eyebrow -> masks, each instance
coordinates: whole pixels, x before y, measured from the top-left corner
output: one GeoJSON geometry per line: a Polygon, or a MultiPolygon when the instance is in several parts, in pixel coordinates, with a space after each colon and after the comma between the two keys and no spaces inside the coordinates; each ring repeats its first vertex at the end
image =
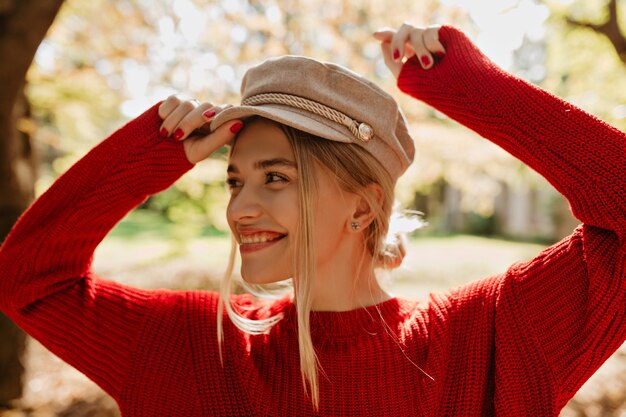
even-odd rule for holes
{"type": "MultiPolygon", "coordinates": [[[[254,166],[255,170],[261,170],[266,169],[272,167],[279,166],[297,169],[296,163],[290,160],[283,158],[274,158],[272,159],[255,161],[254,166]]],[[[229,164],[227,169],[227,173],[239,173],[238,169],[234,164],[229,164]]]]}

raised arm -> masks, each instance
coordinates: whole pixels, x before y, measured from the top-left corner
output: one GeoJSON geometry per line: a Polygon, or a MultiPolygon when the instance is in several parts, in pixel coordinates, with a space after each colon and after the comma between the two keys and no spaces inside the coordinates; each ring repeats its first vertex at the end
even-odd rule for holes
{"type": "Polygon", "coordinates": [[[119,398],[132,359],[134,340],[138,337],[146,313],[167,295],[168,291],[148,291],[121,285],[95,276],[90,268],[94,250],[109,231],[123,216],[151,195],[168,187],[197,162],[233,137],[227,126],[211,135],[190,137],[190,133],[207,121],[202,111],[213,106],[208,104],[199,105],[172,97],[160,106],[156,105],[117,131],[93,149],[58,179],[20,218],[0,249],[0,309],[57,355],[87,375],[115,398],[119,398]]]}
{"type": "Polygon", "coordinates": [[[404,92],[429,104],[503,148],[540,173],[568,199],[573,212],[583,223],[572,235],[546,250],[533,260],[515,265],[501,276],[465,286],[453,292],[455,322],[466,339],[481,343],[478,339],[493,335],[496,382],[496,407],[522,409],[533,401],[550,398],[555,409],[560,409],[599,366],[622,344],[626,337],[626,241],[626,137],[624,133],[567,102],[497,67],[460,30],[445,26],[404,36],[402,32],[381,31],[376,36],[382,41],[387,63],[398,77],[398,86],[404,92]],[[393,49],[402,49],[401,55],[413,55],[404,64],[393,56],[393,49]],[[472,335],[468,329],[483,329],[472,335]],[[538,393],[529,400],[527,393],[538,393]]]}
{"type": "Polygon", "coordinates": [[[125,214],[143,201],[148,195],[166,188],[193,165],[187,160],[181,143],[159,137],[160,120],[155,106],[116,132],[93,149],[55,182],[20,218],[0,249],[0,308],[19,325],[57,355],[90,377],[112,396],[117,399],[130,362],[132,345],[153,294],[97,278],[90,269],[94,250],[107,233],[125,214]]]}
{"type": "Polygon", "coordinates": [[[439,31],[439,39],[447,52],[428,69],[424,69],[416,56],[404,64],[398,78],[398,87],[404,92],[429,104],[505,149],[541,174],[569,200],[574,214],[583,223],[623,233],[626,226],[626,178],[624,174],[626,166],[626,141],[624,133],[573,105],[501,69],[492,62],[460,31],[445,25],[439,31]]]}

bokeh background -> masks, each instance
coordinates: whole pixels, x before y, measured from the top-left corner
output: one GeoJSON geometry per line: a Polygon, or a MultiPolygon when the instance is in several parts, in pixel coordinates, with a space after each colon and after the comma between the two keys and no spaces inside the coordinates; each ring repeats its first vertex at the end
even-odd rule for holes
{"type": "MultiPolygon", "coordinates": [[[[0,0],[0,241],[29,203],[85,153],[123,123],[175,92],[215,103],[238,103],[240,82],[246,69],[272,55],[301,54],[346,65],[374,80],[399,100],[408,118],[418,152],[416,161],[398,184],[397,196],[402,208],[422,211],[429,226],[411,235],[409,251],[403,267],[393,274],[390,290],[400,297],[419,298],[483,276],[504,271],[511,263],[533,257],[540,250],[570,233],[578,223],[570,214],[567,202],[541,177],[492,144],[425,105],[399,93],[370,33],[384,26],[397,27],[405,21],[421,24],[453,24],[463,29],[497,64],[581,107],[625,131],[626,125],[626,1],[622,0],[399,0],[395,1],[247,0],[210,1],[194,0],[0,0]]],[[[171,188],[151,198],[127,216],[102,243],[96,252],[94,269],[102,275],[140,287],[197,288],[214,289],[224,270],[230,243],[224,213],[227,200],[223,154],[200,163],[171,188]]],[[[98,387],[46,351],[0,315],[0,416],[118,416],[116,405],[98,387]]],[[[626,350],[620,349],[569,403],[561,416],[626,416],[626,350]]]]}

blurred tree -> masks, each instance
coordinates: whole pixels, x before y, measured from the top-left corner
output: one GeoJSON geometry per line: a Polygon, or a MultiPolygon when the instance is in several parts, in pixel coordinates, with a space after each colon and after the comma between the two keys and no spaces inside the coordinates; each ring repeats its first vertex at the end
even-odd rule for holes
{"type": "Polygon", "coordinates": [[[607,13],[608,15],[603,23],[596,23],[580,20],[571,16],[567,18],[567,22],[574,26],[578,26],[588,28],[607,37],[607,38],[613,46],[621,61],[626,65],[626,38],[620,28],[620,20],[618,12],[618,4],[617,0],[609,0],[607,7],[607,13]]]}
{"type": "MultiPolygon", "coordinates": [[[[208,3],[195,0],[120,0],[113,3],[97,0],[88,2],[67,1],[61,13],[63,24],[55,27],[41,49],[54,63],[49,67],[37,61],[30,73],[31,87],[28,91],[37,119],[44,122],[37,133],[51,164],[44,166],[37,189],[42,191],[64,170],[120,122],[117,108],[129,119],[155,102],[177,91],[217,103],[237,103],[240,79],[246,69],[267,57],[282,54],[303,54],[344,64],[376,81],[399,100],[412,124],[421,159],[414,170],[404,177],[398,194],[405,206],[415,201],[415,193],[424,193],[440,180],[460,195],[458,209],[466,215],[494,218],[496,197],[507,187],[513,191],[520,183],[531,184],[531,190],[547,186],[507,154],[398,92],[381,59],[378,45],[370,37],[371,31],[385,25],[397,26],[408,18],[415,22],[443,22],[460,26],[475,38],[505,44],[501,32],[531,33],[535,25],[522,13],[531,1],[520,0],[506,10],[486,6],[477,14],[479,7],[461,0],[415,2],[398,0],[392,8],[374,0],[337,2],[320,7],[317,1],[240,0],[208,3]],[[473,158],[460,158],[448,150],[464,148],[473,158]],[[441,128],[434,132],[427,128],[433,119],[441,128]],[[501,25],[480,33],[494,20],[501,25]],[[481,14],[488,13],[490,21],[485,21],[481,14]]],[[[581,7],[587,12],[588,6],[545,0],[553,16],[547,19],[545,35],[518,44],[518,53],[509,69],[620,127],[626,120],[619,115],[624,101],[623,70],[614,71],[615,65],[610,59],[595,67],[588,54],[570,54],[572,39],[590,45],[585,52],[606,55],[610,48],[586,33],[565,35],[573,31],[563,28],[566,16],[581,7]]],[[[223,164],[214,160],[203,162],[202,171],[181,180],[171,189],[151,198],[143,207],[160,212],[170,220],[187,221],[224,230],[223,164]]],[[[566,221],[562,230],[571,230],[571,225],[566,221]]],[[[429,216],[432,221],[437,214],[430,212],[429,216]]],[[[603,1],[594,0],[594,7],[603,1]]]]}
{"type": "Polygon", "coordinates": [[[542,86],[619,128],[626,130],[626,63],[622,44],[626,43],[622,30],[626,30],[626,13],[618,13],[618,2],[611,0],[573,0],[567,3],[556,0],[546,0],[545,4],[550,8],[548,23],[551,32],[547,46],[546,63],[547,73],[542,86]]]}
{"type": "MultiPolygon", "coordinates": [[[[0,239],[4,240],[12,226],[34,197],[34,185],[37,174],[37,166],[31,140],[30,106],[24,91],[26,74],[38,47],[59,10],[63,0],[5,0],[0,3],[0,62],[4,63],[0,68],[0,79],[2,83],[2,93],[0,97],[0,186],[0,239]]],[[[21,377],[23,370],[20,359],[25,343],[25,336],[7,317],[0,313],[0,394],[0,407],[7,407],[10,400],[20,397],[22,389],[21,377]]]]}

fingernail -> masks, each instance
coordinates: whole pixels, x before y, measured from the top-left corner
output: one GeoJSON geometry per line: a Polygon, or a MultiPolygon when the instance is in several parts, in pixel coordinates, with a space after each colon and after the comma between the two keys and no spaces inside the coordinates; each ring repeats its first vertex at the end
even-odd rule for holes
{"type": "Polygon", "coordinates": [[[179,140],[183,137],[184,133],[182,130],[183,129],[178,128],[174,133],[174,139],[179,140]]]}
{"type": "Polygon", "coordinates": [[[242,128],[244,123],[238,122],[236,123],[230,127],[230,131],[234,134],[238,133],[242,128]]]}
{"type": "Polygon", "coordinates": [[[214,111],[207,111],[203,113],[203,116],[208,119],[212,118],[217,113],[214,111]]]}
{"type": "Polygon", "coordinates": [[[394,48],[393,54],[393,58],[394,60],[398,60],[400,56],[400,54],[399,50],[395,49],[394,48]]]}
{"type": "Polygon", "coordinates": [[[439,60],[443,58],[445,55],[446,54],[440,51],[438,51],[433,53],[434,57],[439,60]]]}
{"type": "Polygon", "coordinates": [[[424,55],[420,57],[422,64],[424,67],[428,67],[430,65],[431,61],[429,57],[425,55],[424,55]]]}
{"type": "Polygon", "coordinates": [[[165,128],[161,128],[160,133],[161,136],[164,137],[164,138],[169,136],[169,132],[165,128]]]}

